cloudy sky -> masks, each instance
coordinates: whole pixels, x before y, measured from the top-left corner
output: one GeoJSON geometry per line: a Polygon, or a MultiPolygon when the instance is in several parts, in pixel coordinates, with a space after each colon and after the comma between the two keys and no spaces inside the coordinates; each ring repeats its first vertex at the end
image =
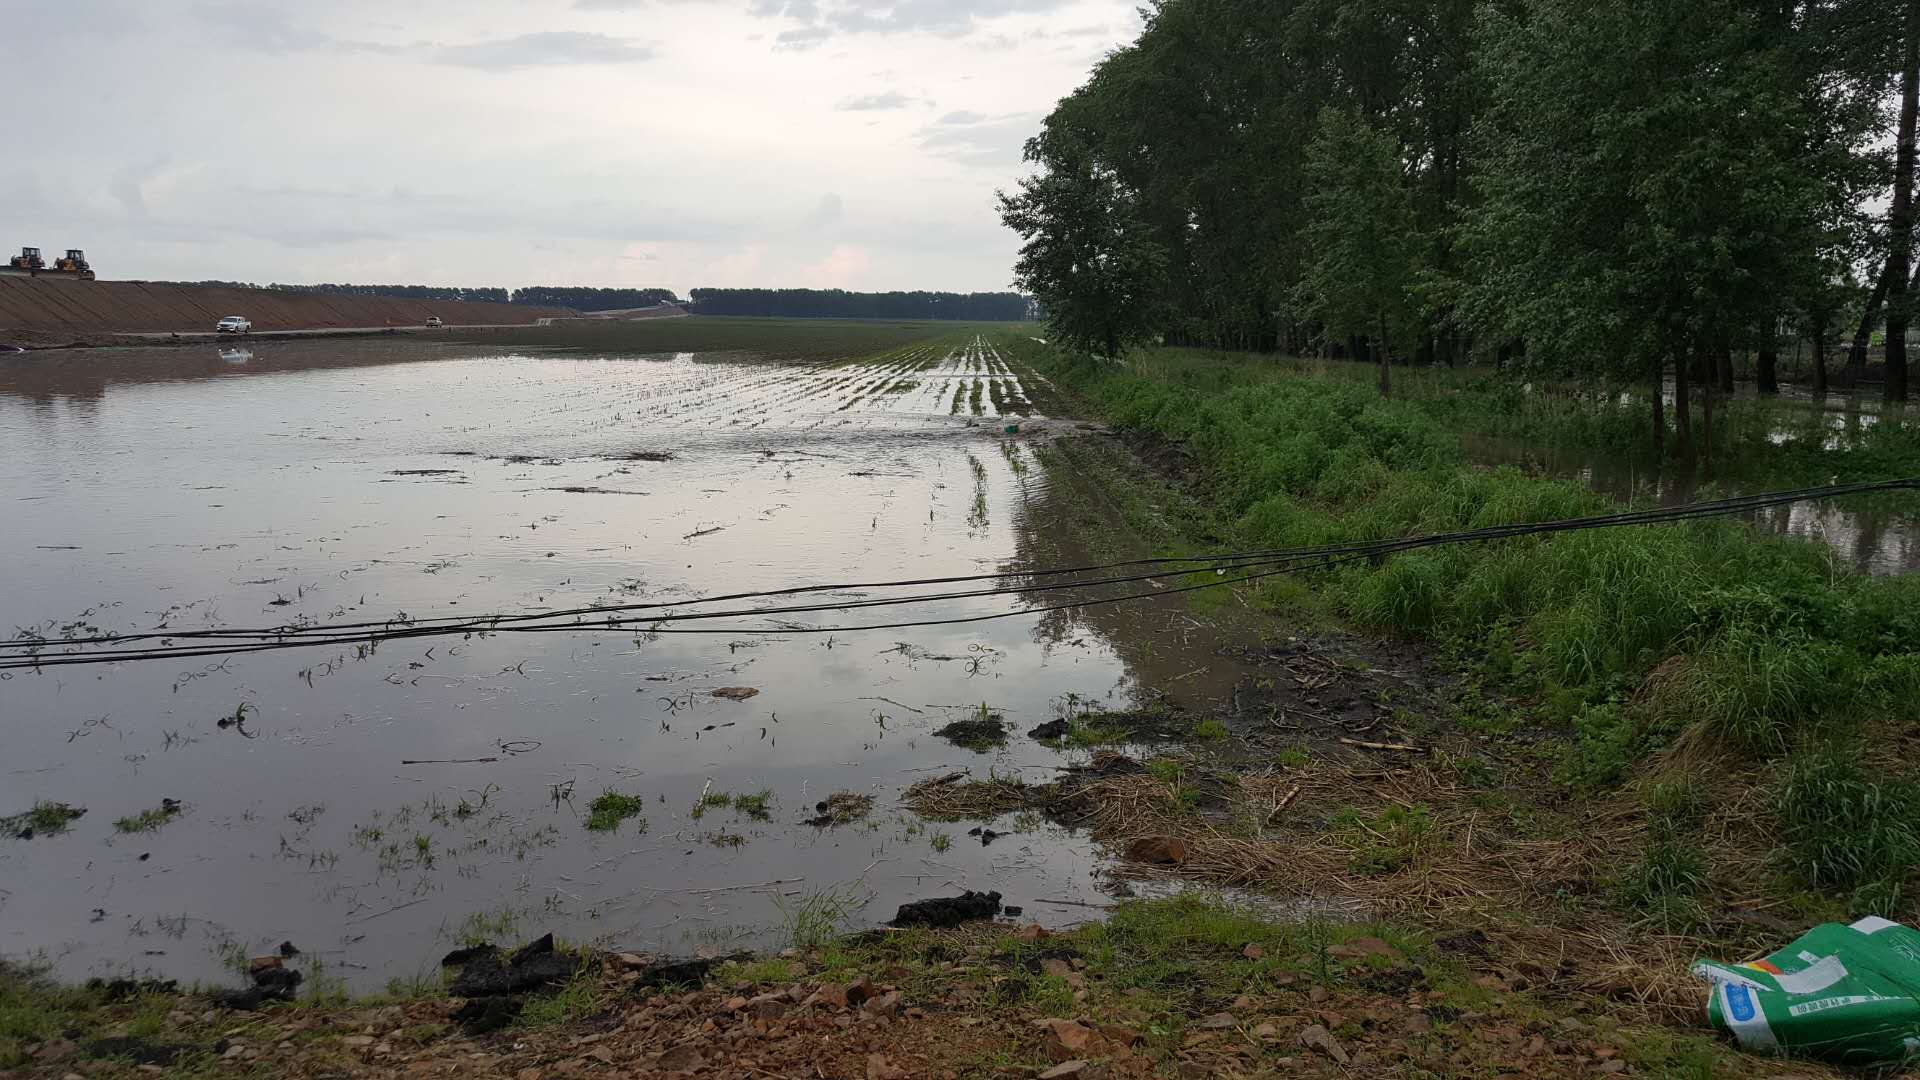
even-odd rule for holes
{"type": "Polygon", "coordinates": [[[0,247],[85,248],[102,277],[514,286],[533,284],[1005,289],[1017,243],[996,221],[992,194],[1022,174],[1018,148],[1057,99],[1081,83],[1094,61],[1138,32],[1133,0],[225,0],[0,0],[13,77],[0,124],[8,164],[0,173],[0,247]]]}

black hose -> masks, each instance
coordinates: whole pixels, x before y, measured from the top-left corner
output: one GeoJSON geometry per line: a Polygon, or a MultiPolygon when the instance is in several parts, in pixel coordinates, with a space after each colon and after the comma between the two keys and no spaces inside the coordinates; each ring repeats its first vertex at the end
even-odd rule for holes
{"type": "Polygon", "coordinates": [[[1686,505],[1541,523],[1520,523],[1408,538],[1205,556],[1143,559],[1081,567],[896,581],[806,586],[669,602],[568,609],[523,614],[258,629],[229,629],[102,636],[61,640],[17,639],[1,643],[0,670],[157,659],[174,659],[472,634],[630,631],[637,627],[647,633],[761,635],[833,633],[964,624],[1199,591],[1441,545],[1734,515],[1796,502],[1858,494],[1920,488],[1920,478],[1773,492],[1686,505]],[[1258,571],[1216,581],[976,616],[823,627],[682,627],[677,624],[749,617],[841,611],[1007,595],[1014,596],[1153,580],[1162,574],[1153,573],[851,601],[657,615],[689,606],[842,591],[1043,578],[1145,566],[1176,568],[1175,573],[1258,571]],[[95,649],[47,655],[42,649],[182,639],[210,644],[132,649],[95,649]]]}

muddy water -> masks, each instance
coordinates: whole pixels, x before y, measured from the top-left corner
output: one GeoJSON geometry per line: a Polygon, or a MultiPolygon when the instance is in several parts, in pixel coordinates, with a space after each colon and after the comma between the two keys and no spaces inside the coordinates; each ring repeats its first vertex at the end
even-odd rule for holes
{"type": "MultiPolygon", "coordinates": [[[[902,900],[991,887],[1050,921],[1086,913],[1062,901],[1095,901],[1100,863],[1080,838],[1031,820],[986,848],[957,828],[910,820],[893,803],[903,785],[957,767],[1048,776],[1066,759],[1021,735],[1075,698],[1126,706],[1152,687],[1205,700],[1232,685],[1210,630],[1171,602],[888,632],[650,637],[590,632],[480,638],[22,673],[0,683],[0,815],[53,799],[88,809],[65,835],[0,841],[0,955],[42,954],[68,976],[138,970],[216,981],[232,958],[291,939],[330,974],[362,988],[423,971],[464,932],[510,937],[536,932],[681,953],[778,943],[789,914],[829,891],[849,897],[855,925],[884,921],[902,900]],[[1018,729],[1004,750],[983,757],[948,745],[930,732],[986,703],[1018,729]],[[586,803],[609,788],[644,798],[646,815],[610,834],[585,830],[586,803]],[[804,826],[816,801],[843,789],[876,796],[870,819],[832,830],[804,826]],[[772,793],[766,819],[728,807],[694,811],[704,793],[772,793]],[[154,832],[120,833],[113,823],[173,798],[186,809],[154,832]],[[724,686],[759,690],[742,703],[712,696],[724,686]]],[[[1039,468],[1035,447],[1075,425],[1040,415],[1050,395],[982,344],[911,348],[860,364],[790,366],[737,357],[509,356],[397,342],[319,342],[25,357],[0,361],[1,620],[10,628],[267,626],[639,602],[808,583],[967,574],[1084,557],[1101,492],[1039,468]]],[[[960,618],[1018,607],[1004,598],[956,601],[918,613],[960,618]]]]}
{"type": "MultiPolygon", "coordinates": [[[[1677,506],[1703,499],[1764,492],[1781,486],[1717,476],[1708,465],[1657,464],[1639,456],[1569,447],[1539,448],[1516,439],[1471,437],[1465,441],[1469,457],[1486,465],[1509,465],[1579,481],[1619,501],[1651,497],[1664,506],[1677,506]]],[[[1857,498],[1849,500],[1800,503],[1752,512],[1748,519],[1755,527],[1774,534],[1822,542],[1859,571],[1879,575],[1899,575],[1920,571],[1920,531],[1909,513],[1857,498]]],[[[1831,451],[1844,451],[1856,445],[1880,420],[1878,403],[1838,393],[1817,401],[1809,395],[1790,393],[1775,413],[1767,438],[1777,444],[1792,440],[1818,444],[1831,451]]],[[[1623,394],[1622,404],[1633,404],[1633,398],[1623,394]]]]}

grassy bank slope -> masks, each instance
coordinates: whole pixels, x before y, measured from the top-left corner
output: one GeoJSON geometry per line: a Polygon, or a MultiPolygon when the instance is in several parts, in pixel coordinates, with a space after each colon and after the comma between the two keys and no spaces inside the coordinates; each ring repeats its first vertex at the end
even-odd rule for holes
{"type": "MultiPolygon", "coordinates": [[[[1877,748],[1904,745],[1920,713],[1920,581],[1869,578],[1843,570],[1823,545],[1761,536],[1738,522],[1702,522],[1527,538],[1405,554],[1261,587],[1259,602],[1275,611],[1427,639],[1452,656],[1470,689],[1500,703],[1468,719],[1490,735],[1546,727],[1556,780],[1570,792],[1596,792],[1671,770],[1685,797],[1669,792],[1645,852],[1646,879],[1633,903],[1677,927],[1711,924],[1714,888],[1760,888],[1808,911],[1913,915],[1912,876],[1920,854],[1920,802],[1906,762],[1877,748]],[[1702,831],[1717,797],[1715,781],[1734,775],[1766,784],[1773,796],[1739,835],[1709,837],[1702,831]]],[[[1471,385],[1425,399],[1384,401],[1357,381],[1253,359],[1161,350],[1124,365],[1091,361],[1010,336],[997,344],[1037,367],[1115,426],[1183,445],[1198,466],[1191,480],[1249,546],[1306,546],[1563,518],[1607,510],[1611,504],[1577,484],[1470,466],[1460,449],[1464,418],[1500,412],[1499,399],[1474,400],[1471,385]]],[[[1818,464],[1842,474],[1861,464],[1836,452],[1818,464]]]]}

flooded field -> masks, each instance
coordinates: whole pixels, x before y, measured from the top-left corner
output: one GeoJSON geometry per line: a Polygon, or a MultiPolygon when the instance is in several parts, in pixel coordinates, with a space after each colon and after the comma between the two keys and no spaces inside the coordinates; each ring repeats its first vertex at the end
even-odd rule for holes
{"type": "MultiPolygon", "coordinates": [[[[1668,463],[1658,466],[1635,455],[1569,446],[1544,448],[1511,438],[1470,437],[1464,443],[1471,459],[1489,465],[1508,465],[1580,481],[1620,502],[1650,496],[1662,506],[1678,506],[1705,498],[1757,493],[1782,486],[1731,481],[1713,472],[1711,464],[1668,463]]],[[[1765,532],[1824,542],[1855,569],[1877,575],[1899,575],[1920,571],[1920,530],[1915,529],[1911,513],[1870,500],[1807,502],[1753,512],[1748,521],[1765,532]]],[[[1879,422],[1883,405],[1856,395],[1833,393],[1820,398],[1789,388],[1770,413],[1766,439],[1777,445],[1793,441],[1837,451],[1858,448],[1879,422]]],[[[1621,404],[1638,406],[1638,397],[1622,394],[1621,404]]]]}
{"type": "MultiPolygon", "coordinates": [[[[1009,820],[992,843],[902,813],[897,792],[923,776],[965,768],[1048,776],[1068,758],[1024,734],[1069,707],[1131,704],[1150,686],[1211,701],[1235,684],[1211,631],[1174,601],[888,631],[806,632],[855,619],[812,613],[780,633],[687,635],[600,631],[503,635],[11,673],[0,685],[0,816],[49,800],[86,808],[65,830],[0,840],[0,956],[42,955],[68,976],[137,970],[212,981],[230,977],[232,961],[290,940],[316,966],[360,989],[425,972],[460,939],[539,933],[684,954],[780,943],[791,922],[843,911],[855,926],[883,922],[903,900],[989,888],[1051,922],[1086,915],[1102,869],[1086,842],[1033,816],[1009,820]],[[984,708],[1014,729],[1003,749],[974,753],[931,734],[984,708]],[[871,813],[834,826],[815,807],[839,791],[873,798],[871,813]]],[[[909,344],[866,362],[771,363],[743,355],[508,355],[499,347],[366,341],[56,354],[0,360],[0,495],[11,523],[0,535],[0,614],[13,636],[384,620],[673,600],[802,584],[964,575],[1125,555],[1129,541],[1088,528],[1104,494],[1095,479],[1043,467],[1048,442],[1108,443],[1059,418],[1051,388],[1006,364],[983,338],[909,344]]],[[[962,618],[1019,610],[1018,597],[956,599],[897,618],[962,618]]]]}

